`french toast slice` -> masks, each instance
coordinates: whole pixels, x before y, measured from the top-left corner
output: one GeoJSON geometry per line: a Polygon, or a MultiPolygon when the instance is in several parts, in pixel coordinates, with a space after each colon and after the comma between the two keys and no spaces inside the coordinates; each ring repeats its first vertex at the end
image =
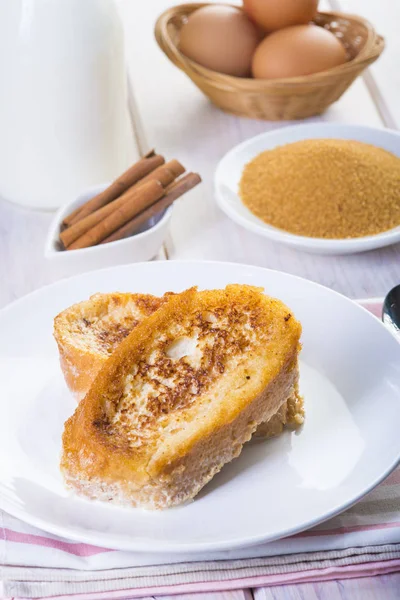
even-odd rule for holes
{"type": "Polygon", "coordinates": [[[282,302],[264,295],[261,289],[243,285],[230,285],[225,290],[199,291],[194,288],[170,297],[160,308],[139,325],[120,343],[98,374],[89,391],[65,426],[61,467],[66,483],[80,494],[97,499],[152,509],[158,509],[176,505],[193,498],[208,481],[228,462],[239,455],[243,446],[261,423],[269,420],[295,392],[298,378],[298,356],[300,345],[301,325],[282,302]]]}
{"type": "MultiPolygon", "coordinates": [[[[61,367],[66,383],[78,402],[86,395],[97,374],[120,343],[141,321],[157,310],[171,293],[169,292],[161,298],[146,294],[116,293],[97,293],[85,301],[75,304],[62,312],[54,319],[54,336],[58,346],[61,367]]],[[[280,434],[285,426],[294,429],[300,426],[304,420],[303,401],[297,392],[269,421],[260,425],[256,432],[256,437],[270,437],[280,434]]]]}
{"type": "Polygon", "coordinates": [[[165,300],[148,294],[117,293],[99,294],[92,295],[88,300],[76,304],[60,313],[54,320],[54,337],[58,346],[61,368],[68,387],[79,402],[86,395],[97,374],[118,345],[142,320],[152,314],[165,300]]]}

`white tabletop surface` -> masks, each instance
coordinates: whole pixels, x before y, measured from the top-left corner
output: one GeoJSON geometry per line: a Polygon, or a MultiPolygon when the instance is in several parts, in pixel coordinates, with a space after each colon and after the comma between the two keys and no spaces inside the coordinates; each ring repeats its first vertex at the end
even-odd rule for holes
{"type": "MultiPolygon", "coordinates": [[[[188,78],[171,64],[158,48],[152,33],[156,17],[171,4],[173,0],[152,0],[142,3],[132,0],[118,0],[125,29],[128,67],[135,103],[134,114],[138,146],[143,150],[153,147],[170,158],[177,158],[190,170],[200,172],[204,183],[195,189],[188,199],[179,203],[174,212],[169,237],[159,258],[226,260],[264,266],[289,272],[317,281],[354,298],[383,296],[393,285],[400,283],[400,244],[384,249],[356,255],[339,257],[310,255],[285,248],[256,236],[234,224],[217,208],[212,191],[212,180],[216,164],[226,151],[239,142],[256,134],[292,123],[272,123],[230,116],[213,107],[188,78]]],[[[363,77],[357,80],[343,97],[320,118],[324,120],[373,126],[398,128],[400,124],[400,38],[398,34],[400,19],[400,2],[396,0],[329,0],[319,3],[322,9],[334,8],[362,15],[370,19],[378,31],[385,36],[387,47],[382,56],[363,77]]],[[[52,217],[51,213],[29,211],[0,200],[0,307],[56,278],[48,272],[43,255],[45,236],[52,217]]],[[[254,600],[309,599],[394,599],[400,597],[400,575],[342,581],[195,595],[196,600],[254,600]]],[[[174,598],[188,599],[187,595],[174,598]]]]}

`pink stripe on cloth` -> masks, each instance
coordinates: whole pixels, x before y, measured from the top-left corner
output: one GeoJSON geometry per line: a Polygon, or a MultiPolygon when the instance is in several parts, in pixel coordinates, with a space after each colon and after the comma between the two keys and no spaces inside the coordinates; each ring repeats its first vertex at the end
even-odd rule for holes
{"type": "MultiPolygon", "coordinates": [[[[322,569],[315,569],[306,571],[272,575],[256,576],[225,581],[202,582],[167,586],[159,586],[131,589],[83,594],[53,596],[45,598],[47,600],[122,600],[130,598],[146,597],[154,595],[172,595],[201,592],[216,592],[257,587],[325,581],[336,579],[343,579],[381,575],[397,572],[400,570],[400,559],[365,563],[357,565],[332,567],[322,569]]],[[[31,600],[19,597],[13,600],[31,600]]]]}
{"type": "Polygon", "coordinates": [[[382,307],[383,302],[374,303],[370,303],[367,301],[362,301],[362,300],[358,303],[370,312],[375,316],[381,319],[382,307]]]}
{"type": "Polygon", "coordinates": [[[17,532],[9,529],[0,529],[0,539],[17,543],[37,545],[39,546],[53,548],[76,556],[85,557],[89,557],[100,553],[111,552],[111,550],[106,549],[82,543],[75,543],[37,535],[17,532]]]}
{"type": "Polygon", "coordinates": [[[338,535],[340,534],[375,530],[393,528],[400,528],[400,522],[392,522],[390,523],[385,523],[366,525],[358,525],[345,527],[340,527],[332,529],[322,529],[318,530],[314,529],[308,530],[297,534],[290,537],[295,538],[308,537],[338,535]]]}

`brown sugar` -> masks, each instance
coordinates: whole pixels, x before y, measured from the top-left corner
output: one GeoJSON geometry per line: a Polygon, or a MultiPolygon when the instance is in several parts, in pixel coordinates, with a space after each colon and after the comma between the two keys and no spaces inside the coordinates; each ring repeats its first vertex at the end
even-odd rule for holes
{"type": "Polygon", "coordinates": [[[270,225],[295,234],[310,237],[344,239],[376,234],[400,226],[400,159],[389,152],[375,146],[355,141],[336,139],[310,139],[289,144],[261,153],[244,167],[238,192],[244,204],[258,217],[270,225]]]}

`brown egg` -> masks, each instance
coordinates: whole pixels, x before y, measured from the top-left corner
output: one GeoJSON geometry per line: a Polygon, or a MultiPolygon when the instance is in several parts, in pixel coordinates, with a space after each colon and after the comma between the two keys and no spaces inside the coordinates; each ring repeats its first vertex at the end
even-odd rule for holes
{"type": "Polygon", "coordinates": [[[239,77],[247,77],[251,75],[252,56],[263,35],[259,29],[242,10],[229,6],[218,5],[203,7],[193,12],[183,26],[180,33],[179,48],[184,55],[203,66],[218,72],[239,77]]]}
{"type": "Polygon", "coordinates": [[[318,0],[243,0],[244,9],[251,19],[266,31],[273,31],[290,26],[309,23],[315,16],[317,12],[318,0]]]}
{"type": "Polygon", "coordinates": [[[299,25],[277,31],[270,34],[259,44],[253,57],[252,72],[254,77],[260,79],[278,79],[309,75],[330,69],[346,62],[346,52],[344,47],[334,34],[327,30],[315,25],[299,25]]]}

